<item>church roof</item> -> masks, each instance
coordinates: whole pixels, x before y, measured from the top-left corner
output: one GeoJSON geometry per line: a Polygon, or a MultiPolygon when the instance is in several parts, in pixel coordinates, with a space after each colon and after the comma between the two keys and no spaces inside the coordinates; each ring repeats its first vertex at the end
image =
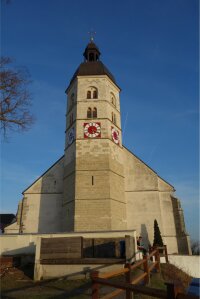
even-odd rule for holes
{"type": "Polygon", "coordinates": [[[70,82],[69,86],[71,85],[74,80],[77,76],[83,76],[102,75],[107,75],[113,82],[117,86],[116,81],[113,75],[108,69],[99,59],[99,58],[101,54],[98,48],[94,42],[90,41],[86,47],[83,54],[84,58],[85,59],[83,63],[81,63],[75,72],[70,82]]]}
{"type": "Polygon", "coordinates": [[[16,218],[17,217],[13,214],[0,214],[0,223],[6,225],[11,224],[16,218]]]}
{"type": "Polygon", "coordinates": [[[78,76],[82,76],[99,75],[106,75],[116,84],[115,78],[105,65],[100,61],[88,61],[81,63],[79,67],[78,67],[71,80],[70,83],[71,84],[74,79],[78,76]]]}

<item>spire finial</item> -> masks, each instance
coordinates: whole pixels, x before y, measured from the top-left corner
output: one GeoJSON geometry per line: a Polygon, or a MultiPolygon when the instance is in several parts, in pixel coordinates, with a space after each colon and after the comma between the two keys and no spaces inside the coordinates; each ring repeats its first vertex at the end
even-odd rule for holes
{"type": "Polygon", "coordinates": [[[90,42],[93,42],[94,40],[94,35],[97,33],[95,31],[91,30],[87,33],[90,35],[90,42]]]}

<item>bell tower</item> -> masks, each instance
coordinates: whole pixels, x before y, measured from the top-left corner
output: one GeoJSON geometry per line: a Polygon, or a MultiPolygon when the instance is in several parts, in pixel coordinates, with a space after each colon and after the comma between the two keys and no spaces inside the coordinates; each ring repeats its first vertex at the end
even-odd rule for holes
{"type": "Polygon", "coordinates": [[[121,127],[120,102],[119,94],[120,90],[113,76],[107,68],[100,60],[101,53],[95,44],[92,39],[83,52],[84,60],[74,74],[66,91],[67,97],[66,126],[65,160],[64,165],[64,189],[63,212],[63,231],[94,231],[123,230],[127,228],[126,219],[126,205],[124,187],[124,178],[123,153],[121,127]]]}

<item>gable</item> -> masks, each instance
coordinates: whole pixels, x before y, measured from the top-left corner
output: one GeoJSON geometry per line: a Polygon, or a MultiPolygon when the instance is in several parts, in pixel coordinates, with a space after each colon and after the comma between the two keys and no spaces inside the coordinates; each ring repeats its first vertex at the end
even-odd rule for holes
{"type": "Polygon", "coordinates": [[[46,171],[37,179],[26,189],[22,192],[23,194],[30,193],[58,193],[63,192],[63,181],[64,161],[64,156],[63,156],[58,160],[46,171]]]}
{"type": "Polygon", "coordinates": [[[174,190],[173,186],[160,177],[158,175],[154,170],[124,146],[123,147],[124,151],[125,149],[125,161],[124,165],[125,169],[126,185],[126,189],[128,188],[129,192],[131,189],[140,191],[145,190],[157,191],[155,190],[164,191],[174,191],[174,190]]]}
{"type": "Polygon", "coordinates": [[[174,187],[170,184],[168,183],[160,177],[158,175],[158,185],[159,191],[170,191],[174,192],[175,191],[174,187]]]}

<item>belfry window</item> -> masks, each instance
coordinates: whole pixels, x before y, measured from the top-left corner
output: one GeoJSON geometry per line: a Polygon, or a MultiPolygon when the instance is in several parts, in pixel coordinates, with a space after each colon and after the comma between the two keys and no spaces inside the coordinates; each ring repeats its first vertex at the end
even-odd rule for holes
{"type": "Polygon", "coordinates": [[[97,118],[97,109],[95,106],[92,110],[90,107],[87,109],[87,118],[97,118]]]}
{"type": "Polygon", "coordinates": [[[95,87],[92,86],[88,88],[87,93],[87,99],[97,99],[98,97],[98,89],[95,87]]]}
{"type": "Polygon", "coordinates": [[[111,98],[111,102],[115,107],[116,105],[116,99],[113,93],[110,93],[111,98]]]}
{"type": "Polygon", "coordinates": [[[90,41],[90,42],[86,48],[83,55],[84,55],[86,61],[90,62],[97,61],[99,60],[100,52],[96,45],[94,44],[93,37],[90,41]]]}
{"type": "Polygon", "coordinates": [[[95,59],[94,53],[89,53],[89,61],[94,61],[94,57],[95,59]]]}
{"type": "Polygon", "coordinates": [[[93,99],[97,99],[98,97],[97,90],[96,88],[93,92],[93,99]]]}
{"type": "Polygon", "coordinates": [[[87,111],[87,118],[92,118],[92,109],[89,107],[87,111]]]}
{"type": "Polygon", "coordinates": [[[91,91],[89,89],[87,92],[87,99],[91,99],[91,91]]]}
{"type": "Polygon", "coordinates": [[[96,106],[93,110],[93,118],[97,118],[97,109],[96,106]]]}

